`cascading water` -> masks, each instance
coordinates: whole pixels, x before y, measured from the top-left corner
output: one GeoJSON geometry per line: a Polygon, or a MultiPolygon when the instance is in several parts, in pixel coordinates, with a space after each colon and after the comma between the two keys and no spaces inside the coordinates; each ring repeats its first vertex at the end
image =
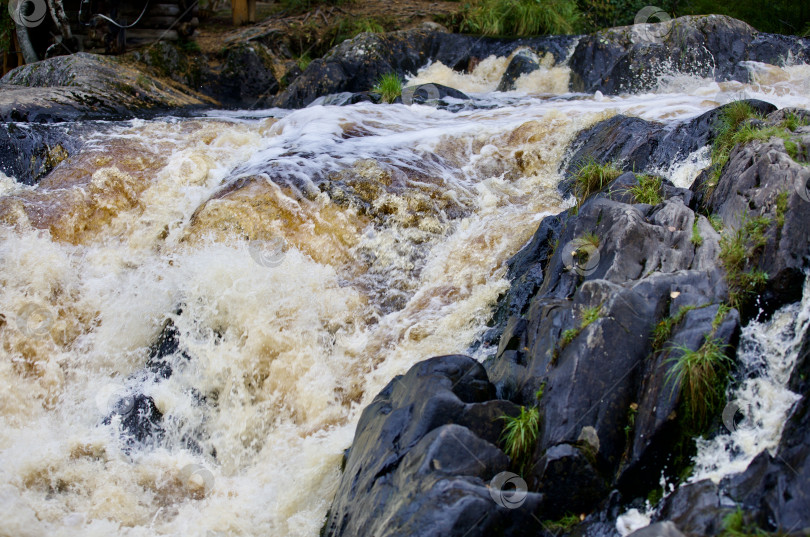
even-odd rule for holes
{"type": "MultiPolygon", "coordinates": [[[[419,82],[444,82],[470,94],[487,107],[453,113],[419,105],[370,105],[208,114],[199,118],[99,123],[82,150],[32,188],[0,176],[0,341],[3,351],[0,371],[0,535],[317,535],[338,482],[342,452],[349,446],[360,411],[391,378],[425,357],[463,351],[482,333],[497,297],[506,289],[505,263],[532,235],[540,219],[569,205],[555,189],[566,147],[578,130],[619,112],[667,122],[695,116],[742,92],[785,106],[809,107],[810,67],[759,68],[757,84],[672,78],[655,93],[614,97],[566,94],[568,69],[550,65],[517,83],[518,92],[494,93],[508,59],[490,57],[469,75],[459,75],[436,63],[416,75],[419,82]],[[154,445],[132,448],[105,419],[116,402],[135,394],[149,395],[164,417],[165,436],[154,445]],[[144,369],[148,351],[167,319],[172,319],[188,359],[175,355],[168,380],[144,369]]],[[[686,187],[708,160],[701,151],[663,173],[686,187]]]]}

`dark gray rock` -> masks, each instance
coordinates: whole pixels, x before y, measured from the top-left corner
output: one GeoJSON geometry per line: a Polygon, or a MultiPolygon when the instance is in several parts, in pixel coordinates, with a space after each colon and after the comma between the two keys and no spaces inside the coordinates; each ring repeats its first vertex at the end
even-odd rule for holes
{"type": "Polygon", "coordinates": [[[497,87],[497,91],[510,91],[515,89],[515,82],[521,75],[532,73],[540,68],[540,58],[532,51],[527,48],[516,53],[510,61],[497,87]]]}
{"type": "Polygon", "coordinates": [[[750,75],[743,61],[758,61],[783,65],[789,55],[805,62],[810,56],[810,40],[800,38],[757,33],[753,28],[741,21],[722,15],[685,16],[668,22],[606,29],[581,39],[569,62],[572,71],[571,86],[572,91],[594,92],[598,90],[610,94],[653,90],[660,82],[661,77],[675,73],[679,73],[712,78],[717,81],[730,80],[749,81],[750,75]]]}
{"type": "Polygon", "coordinates": [[[193,94],[187,89],[171,81],[153,78],[124,63],[115,59],[84,53],[77,54],[57,57],[13,69],[0,80],[0,120],[5,121],[51,122],[93,119],[110,119],[140,117],[150,117],[160,112],[196,109],[216,103],[202,96],[193,94]]]}
{"type": "Polygon", "coordinates": [[[497,413],[514,415],[518,409],[507,401],[493,401],[494,391],[482,366],[469,357],[455,355],[429,359],[414,366],[406,375],[395,378],[362,413],[337,494],[323,531],[325,536],[437,536],[490,535],[497,531],[504,535],[527,535],[538,529],[543,503],[542,494],[529,493],[520,508],[510,509],[499,505],[493,498],[488,485],[495,476],[508,468],[508,459],[494,443],[499,435],[500,420],[492,419],[497,413]]]}
{"type": "MultiPolygon", "coordinates": [[[[707,112],[693,119],[666,125],[637,118],[620,115],[615,116],[579,133],[571,145],[571,155],[564,164],[566,179],[559,184],[562,193],[569,193],[572,186],[572,178],[578,166],[590,159],[603,163],[618,161],[624,170],[632,170],[638,173],[655,172],[661,169],[665,170],[690,154],[712,143],[715,138],[715,124],[726,105],[707,112]]],[[[753,109],[765,115],[777,109],[772,104],[757,100],[747,100],[753,109]]]]}
{"type": "Polygon", "coordinates": [[[84,145],[83,134],[91,129],[85,124],[46,124],[9,122],[11,123],[0,123],[0,171],[24,184],[33,185],[60,163],[81,149],[84,145]]]}
{"type": "Polygon", "coordinates": [[[520,47],[529,47],[533,50],[552,53],[558,63],[566,58],[568,48],[578,38],[574,36],[552,36],[511,40],[475,37],[438,31],[430,26],[416,29],[379,34],[363,33],[338,45],[322,58],[314,60],[301,75],[294,80],[287,89],[276,98],[274,105],[284,108],[299,108],[307,105],[320,96],[343,92],[360,92],[370,90],[381,76],[388,73],[395,73],[403,78],[408,74],[412,74],[431,61],[437,61],[457,70],[465,70],[478,61],[490,55],[507,56],[520,47]]]}

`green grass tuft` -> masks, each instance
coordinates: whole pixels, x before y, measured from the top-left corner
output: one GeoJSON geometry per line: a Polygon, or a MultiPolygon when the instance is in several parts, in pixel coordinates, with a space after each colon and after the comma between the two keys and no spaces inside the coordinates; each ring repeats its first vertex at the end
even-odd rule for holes
{"type": "Polygon", "coordinates": [[[520,415],[514,417],[510,416],[499,417],[506,422],[501,440],[504,444],[504,450],[514,466],[523,475],[532,455],[536,443],[539,427],[539,410],[534,407],[529,408],[521,407],[520,415]]]}
{"type": "Polygon", "coordinates": [[[575,328],[568,329],[562,332],[559,351],[563,349],[569,344],[588,326],[597,320],[602,317],[601,305],[584,309],[581,318],[579,326],[575,328]]]}
{"type": "Polygon", "coordinates": [[[592,158],[588,158],[578,166],[574,176],[574,194],[577,200],[577,207],[581,206],[585,199],[592,194],[601,190],[609,183],[621,175],[622,171],[613,163],[602,164],[597,162],[592,158]]]}
{"type": "Polygon", "coordinates": [[[541,523],[547,532],[554,534],[565,534],[570,533],[572,529],[580,523],[582,519],[577,514],[568,513],[557,520],[546,520],[541,523]]]}
{"type": "Polygon", "coordinates": [[[686,410],[688,421],[698,429],[704,428],[710,418],[725,403],[725,391],[732,362],[725,353],[725,346],[716,339],[708,337],[697,351],[684,346],[675,346],[669,350],[679,353],[666,361],[673,365],[667,375],[667,381],[679,386],[683,405],[686,410]]]}
{"type": "Polygon", "coordinates": [[[726,271],[726,278],[729,289],[729,304],[739,310],[758,292],[763,288],[767,281],[768,275],[762,271],[747,268],[750,263],[760,252],[767,242],[765,233],[771,222],[769,217],[763,216],[751,219],[744,219],[738,229],[721,237],[719,257],[726,271]]]}
{"type": "Polygon", "coordinates": [[[524,36],[548,34],[570,34],[578,31],[581,16],[575,0],[477,0],[462,12],[461,31],[492,36],[524,36]]]}
{"type": "Polygon", "coordinates": [[[715,231],[719,233],[722,232],[724,226],[722,218],[719,215],[713,214],[708,217],[708,219],[715,231]]]}
{"type": "Polygon", "coordinates": [[[660,178],[644,174],[636,174],[638,184],[628,191],[634,196],[636,203],[642,203],[652,205],[657,205],[663,201],[661,194],[662,180],[660,178]]]}
{"type": "Polygon", "coordinates": [[[661,350],[666,342],[670,339],[673,328],[677,326],[683,319],[688,312],[694,309],[697,309],[697,306],[690,305],[686,306],[683,306],[677,311],[675,315],[665,318],[657,324],[653,331],[653,341],[652,346],[654,350],[661,350]]]}
{"type": "Polygon", "coordinates": [[[777,195],[776,200],[776,217],[778,229],[782,230],[781,229],[784,225],[785,219],[785,215],[787,211],[788,206],[789,194],[787,191],[782,191],[777,195]]]}
{"type": "Polygon", "coordinates": [[[378,94],[385,103],[392,103],[397,98],[401,96],[402,90],[402,83],[399,77],[396,73],[389,73],[381,76],[376,85],[372,88],[371,92],[378,94]]]}
{"type": "Polygon", "coordinates": [[[699,223],[697,214],[693,222],[692,231],[692,235],[690,241],[694,246],[699,247],[703,244],[703,238],[700,233],[699,227],[699,223]]]}

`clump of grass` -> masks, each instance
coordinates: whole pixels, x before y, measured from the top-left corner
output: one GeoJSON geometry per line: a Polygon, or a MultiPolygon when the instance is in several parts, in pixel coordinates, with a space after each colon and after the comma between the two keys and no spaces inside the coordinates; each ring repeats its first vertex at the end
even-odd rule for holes
{"type": "Polygon", "coordinates": [[[461,31],[493,36],[523,36],[547,34],[568,34],[577,32],[581,17],[576,0],[477,0],[462,13],[461,31]]]}
{"type": "Polygon", "coordinates": [[[716,332],[720,325],[732,309],[726,304],[720,304],[714,318],[712,322],[712,333],[716,333],[716,332]]]}
{"type": "Polygon", "coordinates": [[[776,137],[782,139],[787,153],[792,159],[797,160],[799,147],[794,138],[794,131],[805,123],[793,114],[789,114],[780,122],[776,125],[764,125],[753,123],[749,120],[756,119],[761,120],[762,116],[758,113],[745,101],[737,101],[728,105],[721,114],[715,129],[716,135],[711,154],[712,166],[710,176],[706,186],[709,195],[717,185],[722,169],[728,161],[732,148],[738,144],[743,145],[752,141],[766,141],[776,137]]]}
{"type": "Polygon", "coordinates": [[[601,305],[584,309],[582,314],[579,326],[575,328],[564,330],[561,336],[560,349],[561,350],[569,344],[588,326],[597,320],[602,317],[601,305]]]}
{"type": "Polygon", "coordinates": [[[770,535],[784,535],[781,533],[770,533],[757,526],[756,523],[746,521],[745,512],[739,507],[724,517],[723,522],[723,529],[719,535],[721,537],[762,537],[770,535]]]}
{"type": "Polygon", "coordinates": [[[679,386],[683,405],[687,412],[687,419],[697,428],[703,428],[712,414],[722,406],[731,366],[731,361],[725,352],[725,345],[713,337],[708,337],[697,351],[684,346],[677,346],[672,348],[678,355],[666,360],[673,365],[667,375],[666,381],[679,386]]]}
{"type": "Polygon", "coordinates": [[[784,226],[785,216],[787,210],[789,197],[789,193],[786,191],[782,191],[777,195],[776,200],[776,218],[778,229],[780,229],[784,226]]]}
{"type": "Polygon", "coordinates": [[[587,232],[580,237],[583,241],[597,249],[600,244],[600,239],[598,235],[593,232],[587,232]]]}
{"type": "Polygon", "coordinates": [[[588,158],[578,166],[574,176],[574,194],[577,200],[577,207],[581,206],[585,199],[592,194],[599,191],[622,174],[622,171],[613,163],[599,163],[592,158],[588,158]]]}
{"type": "Polygon", "coordinates": [[[363,18],[358,20],[355,24],[355,30],[359,33],[365,32],[374,33],[381,33],[385,32],[385,29],[381,23],[374,19],[370,18],[363,18]]]}
{"type": "Polygon", "coordinates": [[[501,440],[504,444],[505,452],[519,472],[523,474],[530,459],[536,442],[539,428],[539,410],[534,407],[528,408],[522,407],[519,416],[500,416],[506,422],[501,440]]]}
{"type": "Polygon", "coordinates": [[[577,515],[572,513],[568,513],[556,520],[546,520],[541,523],[546,531],[556,535],[561,533],[564,534],[570,533],[575,526],[580,523],[582,519],[577,515]]]}
{"type": "Polygon", "coordinates": [[[312,59],[308,53],[303,53],[302,55],[298,56],[295,60],[299,68],[303,71],[307,68],[312,61],[312,59]]]}
{"type": "Polygon", "coordinates": [[[703,238],[700,233],[699,226],[698,217],[696,216],[693,222],[692,229],[692,235],[690,241],[694,246],[699,247],[703,244],[703,238]]]}
{"type": "Polygon", "coordinates": [[[722,218],[718,215],[712,213],[708,218],[709,222],[712,226],[715,231],[719,233],[722,231],[724,226],[722,218]]]}
{"type": "Polygon", "coordinates": [[[657,205],[663,200],[661,193],[662,182],[661,178],[656,177],[645,174],[637,174],[636,177],[638,182],[636,186],[632,187],[629,191],[634,197],[636,203],[642,203],[652,205],[657,205]]]}
{"type": "Polygon", "coordinates": [[[677,326],[683,319],[688,312],[694,309],[697,309],[697,306],[691,305],[682,306],[675,314],[664,319],[657,324],[653,331],[653,341],[652,345],[654,350],[658,350],[662,349],[664,344],[670,339],[673,328],[677,326]]]}
{"type": "Polygon", "coordinates": [[[377,84],[373,87],[371,91],[379,95],[384,102],[391,103],[397,98],[401,96],[402,90],[402,81],[396,73],[389,73],[381,76],[378,80],[377,84]]]}
{"type": "Polygon", "coordinates": [[[729,304],[739,310],[747,303],[749,299],[763,288],[768,278],[767,273],[751,268],[747,268],[752,259],[756,257],[767,242],[765,232],[770,224],[770,218],[762,216],[751,219],[744,219],[738,229],[734,232],[725,234],[721,237],[719,257],[726,271],[726,278],[729,289],[729,304]]]}
{"type": "Polygon", "coordinates": [[[626,443],[629,444],[630,442],[635,425],[635,421],[638,410],[638,403],[631,403],[628,408],[627,417],[627,422],[624,429],[626,439],[626,443]]]}
{"type": "Polygon", "coordinates": [[[542,382],[539,388],[535,394],[535,397],[538,402],[542,399],[546,385],[546,382],[542,382]]]}

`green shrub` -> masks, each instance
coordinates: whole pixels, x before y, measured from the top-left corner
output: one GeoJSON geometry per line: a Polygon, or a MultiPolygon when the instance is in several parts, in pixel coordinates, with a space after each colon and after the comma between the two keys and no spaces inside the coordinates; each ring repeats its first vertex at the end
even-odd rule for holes
{"type": "Polygon", "coordinates": [[[594,193],[599,191],[622,174],[622,171],[613,163],[599,163],[592,158],[589,158],[578,165],[573,177],[574,183],[574,194],[577,200],[577,206],[580,207],[587,197],[594,193]]]}
{"type": "Polygon", "coordinates": [[[536,443],[539,427],[539,410],[534,407],[529,408],[521,407],[520,415],[514,417],[510,416],[500,416],[505,422],[504,430],[501,439],[504,444],[504,450],[514,466],[522,475],[531,457],[536,443]]]}
{"type": "Polygon", "coordinates": [[[569,513],[556,520],[546,520],[542,522],[542,524],[545,530],[553,534],[565,534],[570,533],[573,528],[578,525],[581,521],[580,517],[575,514],[569,513]]]}
{"type": "Polygon", "coordinates": [[[401,96],[402,90],[402,83],[399,77],[396,73],[389,73],[381,76],[376,85],[372,88],[371,92],[378,94],[385,103],[392,103],[396,98],[401,96]]]}
{"type": "Polygon", "coordinates": [[[777,225],[780,230],[784,225],[785,215],[787,211],[788,206],[789,194],[787,191],[782,191],[777,195],[776,202],[776,213],[777,225]]]}
{"type": "Polygon", "coordinates": [[[579,28],[581,16],[575,0],[477,0],[474,4],[463,11],[460,27],[461,31],[492,36],[524,36],[548,34],[574,34],[579,28]]]}
{"type": "Polygon", "coordinates": [[[663,199],[661,194],[662,180],[660,178],[644,174],[636,176],[638,182],[636,186],[632,187],[629,191],[634,197],[636,203],[642,203],[652,205],[658,205],[663,199]]]}

